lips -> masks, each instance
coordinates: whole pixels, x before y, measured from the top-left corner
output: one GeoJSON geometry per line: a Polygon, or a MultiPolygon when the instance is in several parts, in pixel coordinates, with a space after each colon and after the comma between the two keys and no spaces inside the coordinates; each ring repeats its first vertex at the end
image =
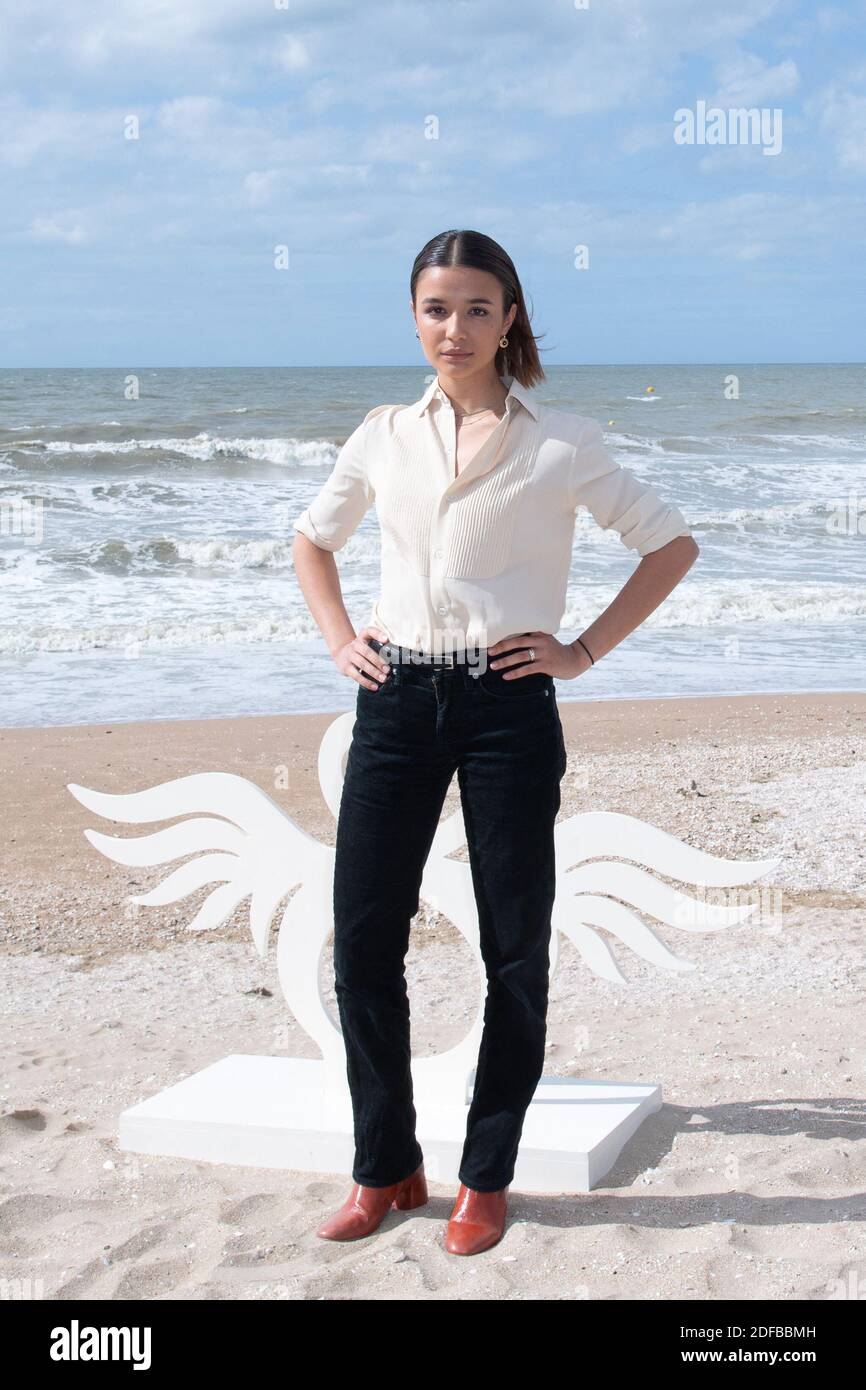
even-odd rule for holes
{"type": "Polygon", "coordinates": [[[467,357],[471,355],[469,352],[447,352],[442,355],[449,358],[459,359],[467,357]]]}

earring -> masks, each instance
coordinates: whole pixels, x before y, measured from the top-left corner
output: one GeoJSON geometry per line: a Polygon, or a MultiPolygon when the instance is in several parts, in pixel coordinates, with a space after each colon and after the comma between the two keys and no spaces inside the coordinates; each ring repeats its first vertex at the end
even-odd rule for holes
{"type": "Polygon", "coordinates": [[[500,348],[506,348],[508,345],[508,337],[504,335],[500,337],[499,344],[500,348]]]}
{"type": "Polygon", "coordinates": [[[420,335],[417,329],[416,328],[415,334],[416,338],[420,338],[420,335]]]}

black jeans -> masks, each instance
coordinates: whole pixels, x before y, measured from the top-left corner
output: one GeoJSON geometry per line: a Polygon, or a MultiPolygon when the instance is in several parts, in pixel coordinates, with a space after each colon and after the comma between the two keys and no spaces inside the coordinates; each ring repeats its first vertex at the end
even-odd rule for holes
{"type": "Polygon", "coordinates": [[[404,964],[424,868],[455,769],[458,776],[487,983],[483,1031],[459,1174],[460,1181],[478,1191],[496,1191],[511,1184],[526,1111],[542,1074],[546,1034],[551,917],[555,894],[554,826],[567,759],[552,677],[539,673],[505,682],[502,669],[490,670],[482,652],[483,667],[397,664],[376,691],[359,688],[337,826],[334,890],[334,955],[335,983],[353,1109],[355,1150],[352,1180],[370,1187],[391,1185],[414,1172],[424,1157],[416,1137],[410,1042],[410,1019],[404,964]]]}

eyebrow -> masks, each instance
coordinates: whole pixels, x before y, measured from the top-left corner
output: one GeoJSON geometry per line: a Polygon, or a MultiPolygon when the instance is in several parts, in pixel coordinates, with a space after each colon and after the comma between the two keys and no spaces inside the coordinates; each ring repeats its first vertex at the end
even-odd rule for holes
{"type": "MultiPolygon", "coordinates": [[[[443,304],[445,301],[436,296],[429,296],[422,299],[422,304],[443,304]]],[[[471,304],[483,304],[492,305],[493,301],[488,298],[482,297],[477,297],[466,301],[471,304]]]]}

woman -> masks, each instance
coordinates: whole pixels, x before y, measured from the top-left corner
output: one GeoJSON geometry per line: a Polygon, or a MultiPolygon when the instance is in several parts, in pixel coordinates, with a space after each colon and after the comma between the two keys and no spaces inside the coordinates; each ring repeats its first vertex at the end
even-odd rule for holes
{"type": "Polygon", "coordinates": [[[334,968],[354,1120],[353,1189],[343,1206],[317,1229],[324,1239],[353,1239],[373,1232],[391,1207],[414,1209],[428,1200],[422,1153],[416,1137],[404,961],[425,865],[452,775],[458,776],[488,986],[481,1043],[459,1172],[460,1188],[445,1234],[445,1249],[465,1255],[487,1249],[501,1238],[523,1121],[543,1070],[555,877],[554,832],[566,755],[553,678],[578,678],[638,626],[683,578],[699,552],[683,516],[611,458],[596,422],[541,403],[532,388],[544,376],[515,266],[500,245],[476,231],[447,231],[430,240],[413,263],[410,304],[422,350],[438,375],[418,402],[375,407],[349,438],[317,499],[297,520],[294,558],[301,589],[339,670],[360,686],[337,826],[334,890],[334,968]],[[555,638],[564,610],[576,510],[583,506],[644,558],[609,608],[571,644],[555,638]],[[341,549],[375,499],[382,538],[381,590],[369,623],[356,635],[344,606],[333,551],[341,549]]]}

